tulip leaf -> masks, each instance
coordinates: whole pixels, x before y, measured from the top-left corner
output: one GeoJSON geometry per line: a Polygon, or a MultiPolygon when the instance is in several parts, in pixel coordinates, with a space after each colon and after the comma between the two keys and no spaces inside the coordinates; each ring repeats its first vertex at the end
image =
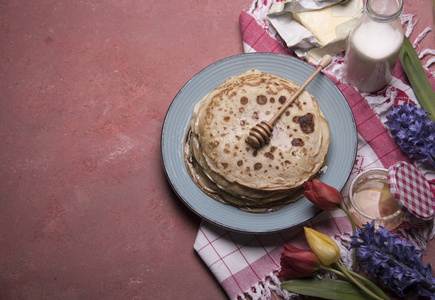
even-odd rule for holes
{"type": "Polygon", "coordinates": [[[399,57],[404,71],[419,102],[424,109],[429,113],[429,117],[431,120],[435,120],[435,92],[431,85],[429,80],[425,73],[420,60],[415,50],[406,36],[405,37],[402,46],[399,53],[399,57]]]}
{"type": "Polygon", "coordinates": [[[299,279],[289,280],[282,283],[281,287],[287,290],[298,294],[317,297],[325,299],[342,300],[342,299],[351,300],[367,300],[367,295],[363,292],[355,285],[346,281],[339,280],[325,279],[312,278],[310,279],[299,279]]]}

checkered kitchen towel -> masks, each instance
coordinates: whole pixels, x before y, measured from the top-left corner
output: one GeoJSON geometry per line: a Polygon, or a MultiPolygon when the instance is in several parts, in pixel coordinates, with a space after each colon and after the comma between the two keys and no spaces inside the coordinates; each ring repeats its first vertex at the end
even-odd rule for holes
{"type": "MultiPolygon", "coordinates": [[[[279,288],[280,280],[275,276],[280,267],[280,257],[283,243],[287,242],[302,249],[307,247],[302,227],[295,228],[279,233],[257,235],[231,232],[203,221],[198,232],[194,248],[229,296],[230,299],[271,299],[271,290],[285,299],[291,299],[293,295],[279,288]]],[[[358,132],[358,150],[355,165],[348,182],[342,192],[346,202],[350,181],[359,173],[367,168],[380,167],[387,168],[399,161],[410,162],[408,158],[402,153],[383,125],[386,113],[392,105],[417,101],[399,62],[395,70],[393,82],[378,94],[361,94],[342,79],[343,55],[336,55],[331,65],[324,71],[339,87],[348,101],[354,114],[358,132]]],[[[271,4],[271,0],[254,0],[250,8],[240,14],[240,23],[244,48],[244,52],[270,52],[290,55],[275,36],[265,17],[271,4]]],[[[341,246],[343,263],[350,266],[351,256],[344,245],[351,231],[347,217],[338,209],[333,212],[323,212],[303,226],[309,226],[336,239],[341,246]]],[[[407,230],[402,233],[421,248],[425,249],[425,241],[433,237],[433,223],[429,222],[427,228],[420,228],[417,235],[407,236],[407,230]]],[[[403,22],[408,29],[406,33],[409,37],[414,22],[411,15],[404,15],[403,22]]],[[[435,180],[435,171],[422,170],[430,181],[435,180]]],[[[428,39],[434,39],[434,33],[426,30],[419,37],[420,41],[426,34],[428,39]]],[[[435,86],[435,75],[427,71],[431,85],[435,86]]]]}

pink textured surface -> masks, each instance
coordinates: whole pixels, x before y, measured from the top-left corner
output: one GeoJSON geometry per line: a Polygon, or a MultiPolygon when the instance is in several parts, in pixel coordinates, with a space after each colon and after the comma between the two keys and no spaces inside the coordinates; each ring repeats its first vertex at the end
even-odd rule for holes
{"type": "MultiPolygon", "coordinates": [[[[218,2],[214,1],[141,1],[137,0],[117,1],[54,1],[2,0],[0,4],[0,144],[0,299],[224,299],[225,294],[192,248],[200,220],[184,206],[172,191],[163,173],[160,156],[160,132],[166,111],[177,92],[189,78],[206,66],[219,59],[242,52],[238,20],[240,12],[251,4],[251,0],[218,2]]],[[[424,262],[435,262],[435,243],[431,242],[424,262]]],[[[418,4],[419,0],[413,8],[423,17],[432,11],[418,4]]],[[[425,23],[421,21],[415,26],[420,31],[425,28],[425,23]]]]}
{"type": "Polygon", "coordinates": [[[238,20],[240,12],[250,4],[250,0],[220,3],[207,1],[0,1],[0,93],[1,97],[0,124],[0,299],[194,299],[223,299],[225,294],[194,252],[193,244],[200,221],[177,198],[166,181],[162,168],[160,154],[160,133],[166,111],[177,92],[189,78],[209,64],[224,57],[242,52],[238,20]]]}

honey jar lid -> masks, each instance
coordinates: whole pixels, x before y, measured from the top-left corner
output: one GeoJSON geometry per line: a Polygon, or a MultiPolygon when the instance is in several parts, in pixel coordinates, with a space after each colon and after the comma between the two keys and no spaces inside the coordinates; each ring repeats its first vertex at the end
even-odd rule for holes
{"type": "Polygon", "coordinates": [[[406,214],[411,215],[421,220],[429,220],[435,216],[435,196],[431,189],[430,185],[424,175],[420,170],[408,163],[402,161],[395,164],[388,169],[388,182],[391,193],[396,200],[399,206],[406,214]]]}

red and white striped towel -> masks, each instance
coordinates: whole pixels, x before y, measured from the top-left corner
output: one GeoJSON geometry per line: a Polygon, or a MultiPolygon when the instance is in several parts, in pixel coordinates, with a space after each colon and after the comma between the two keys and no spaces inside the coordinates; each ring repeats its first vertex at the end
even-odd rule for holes
{"type": "MultiPolygon", "coordinates": [[[[229,231],[203,221],[199,229],[194,248],[229,296],[230,299],[244,299],[248,296],[253,299],[271,299],[271,290],[285,299],[289,299],[295,296],[279,288],[280,280],[275,276],[280,267],[280,257],[283,243],[287,242],[302,248],[307,248],[302,226],[282,232],[262,235],[237,233],[229,231]]],[[[388,168],[398,161],[410,162],[407,156],[402,153],[384,126],[385,114],[392,105],[400,103],[417,102],[415,95],[410,87],[399,61],[394,72],[394,81],[378,94],[361,94],[354,88],[346,83],[342,76],[343,55],[336,55],[332,64],[324,71],[338,86],[348,101],[355,117],[358,134],[358,145],[357,158],[351,175],[342,193],[346,202],[350,182],[359,173],[367,168],[380,167],[388,168]]],[[[270,52],[291,55],[276,38],[273,29],[269,27],[265,17],[272,0],[255,0],[249,10],[241,12],[240,23],[244,48],[244,52],[270,52]]],[[[336,239],[339,244],[349,238],[351,230],[348,219],[340,210],[332,212],[323,212],[304,225],[311,227],[336,239]]],[[[425,228],[421,228],[416,237],[408,237],[421,248],[425,249],[425,241],[433,237],[433,222],[429,222],[425,228]]],[[[345,246],[341,245],[343,263],[349,266],[351,262],[351,257],[345,246]]],[[[434,184],[435,170],[422,170],[430,181],[434,184]]],[[[435,87],[435,75],[427,71],[431,84],[435,87]]]]}

